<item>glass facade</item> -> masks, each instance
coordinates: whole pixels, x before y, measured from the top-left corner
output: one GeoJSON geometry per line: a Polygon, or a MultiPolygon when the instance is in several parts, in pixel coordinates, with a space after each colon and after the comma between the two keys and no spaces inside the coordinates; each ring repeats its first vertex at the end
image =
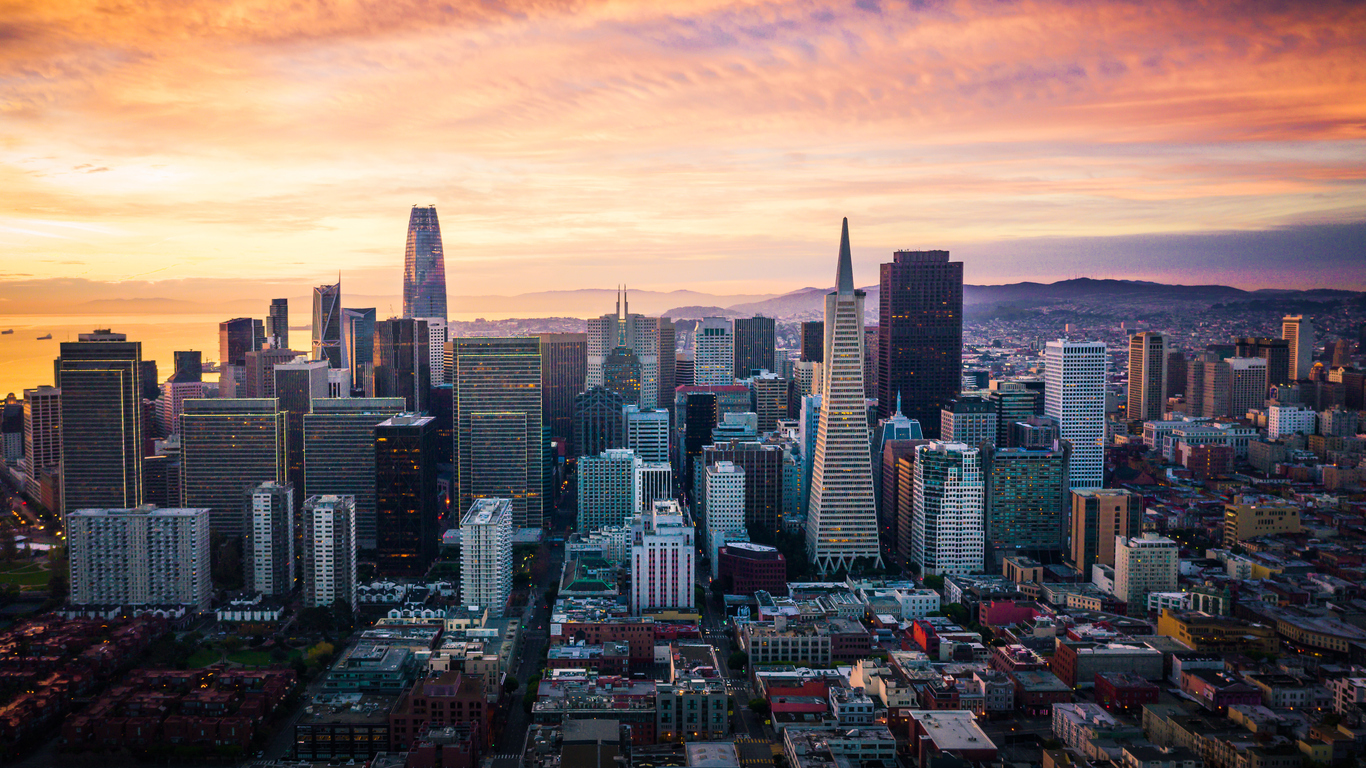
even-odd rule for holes
{"type": "Polygon", "coordinates": [[[381,573],[387,575],[422,575],[436,557],[440,534],[438,527],[439,513],[436,456],[436,420],[429,416],[398,415],[377,424],[374,429],[374,445],[378,566],[381,573]]]}
{"type": "Polygon", "coordinates": [[[63,512],[87,508],[130,508],[142,505],[142,428],[140,379],[141,343],[126,341],[126,336],[105,331],[81,335],[81,341],[61,343],[56,372],[57,386],[61,388],[62,490],[63,512]]]}
{"type": "Polygon", "coordinates": [[[278,409],[276,399],[190,399],[185,401],[181,422],[181,459],[185,506],[209,509],[211,531],[239,537],[246,531],[242,500],[250,490],[265,482],[284,483],[286,462],[286,413],[278,409]]]}
{"type": "Polygon", "coordinates": [[[411,209],[405,252],[404,295],[403,309],[404,317],[447,317],[446,291],[443,248],[437,214],[434,206],[424,207],[415,206],[411,209]]]}

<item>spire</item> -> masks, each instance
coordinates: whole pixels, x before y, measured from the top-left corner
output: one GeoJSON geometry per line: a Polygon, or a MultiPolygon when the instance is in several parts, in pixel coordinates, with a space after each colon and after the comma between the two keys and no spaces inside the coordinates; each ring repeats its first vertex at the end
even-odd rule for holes
{"type": "Polygon", "coordinates": [[[852,274],[852,261],[849,240],[848,221],[846,216],[843,220],[841,240],[838,261],[836,287],[836,293],[842,295],[852,295],[854,291],[854,286],[852,274]]]}
{"type": "Polygon", "coordinates": [[[623,285],[623,301],[624,311],[622,315],[623,319],[629,315],[629,292],[625,285],[623,285]]]}
{"type": "Polygon", "coordinates": [[[901,409],[902,405],[902,397],[901,392],[898,388],[897,396],[897,400],[895,413],[894,417],[898,417],[902,415],[901,409]]]}

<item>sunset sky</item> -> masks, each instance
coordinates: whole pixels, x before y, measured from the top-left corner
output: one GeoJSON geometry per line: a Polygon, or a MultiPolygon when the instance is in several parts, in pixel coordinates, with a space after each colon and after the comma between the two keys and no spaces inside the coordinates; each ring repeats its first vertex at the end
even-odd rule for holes
{"type": "Polygon", "coordinates": [[[485,2],[209,0],[0,0],[0,276],[33,296],[61,298],[59,277],[107,281],[170,297],[184,278],[321,282],[340,270],[373,293],[398,293],[408,209],[414,203],[438,205],[451,295],[612,286],[763,293],[832,284],[840,217],[849,216],[859,283],[876,282],[875,265],[897,247],[950,249],[976,285],[1089,276],[1262,287],[1366,287],[1366,3],[1315,2],[813,0],[806,2],[490,0],[485,2]]]}

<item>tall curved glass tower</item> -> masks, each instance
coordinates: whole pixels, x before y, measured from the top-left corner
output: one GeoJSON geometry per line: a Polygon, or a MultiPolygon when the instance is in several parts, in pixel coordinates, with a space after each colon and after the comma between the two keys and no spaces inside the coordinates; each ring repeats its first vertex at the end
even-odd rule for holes
{"type": "Polygon", "coordinates": [[[409,318],[447,318],[446,291],[443,248],[437,213],[434,206],[425,207],[413,206],[410,216],[405,253],[403,316],[409,318]]]}

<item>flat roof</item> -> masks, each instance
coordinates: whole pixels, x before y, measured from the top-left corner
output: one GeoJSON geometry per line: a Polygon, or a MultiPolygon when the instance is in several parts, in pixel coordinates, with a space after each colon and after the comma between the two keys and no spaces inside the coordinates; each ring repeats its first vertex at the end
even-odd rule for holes
{"type": "Polygon", "coordinates": [[[739,768],[740,763],[736,745],[732,742],[692,742],[685,745],[688,766],[698,768],[739,768]]]}
{"type": "Polygon", "coordinates": [[[971,750],[994,749],[997,747],[978,725],[972,712],[967,710],[947,710],[939,711],[910,712],[912,716],[940,750],[971,750]]]}

